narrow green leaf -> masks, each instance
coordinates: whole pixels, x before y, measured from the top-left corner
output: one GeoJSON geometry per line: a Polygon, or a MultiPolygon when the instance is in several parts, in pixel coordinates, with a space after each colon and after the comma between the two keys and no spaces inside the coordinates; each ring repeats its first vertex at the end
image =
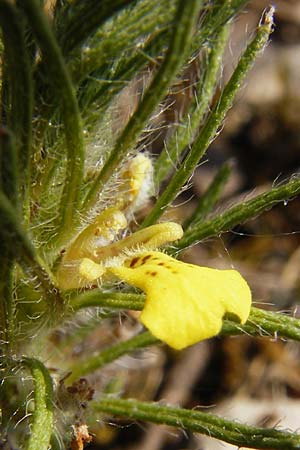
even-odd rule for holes
{"type": "Polygon", "coordinates": [[[211,211],[215,205],[218,200],[223,188],[227,181],[231,173],[231,164],[225,162],[220,168],[211,183],[203,194],[195,210],[191,216],[184,222],[183,227],[185,230],[191,227],[194,227],[198,223],[204,220],[211,211]]]}
{"type": "Polygon", "coordinates": [[[300,448],[300,435],[288,432],[280,431],[275,428],[269,429],[245,425],[236,421],[227,420],[215,415],[195,410],[190,410],[177,407],[163,406],[161,404],[142,402],[135,400],[121,399],[105,396],[99,402],[93,402],[93,409],[97,412],[111,415],[124,417],[128,420],[139,420],[151,422],[158,424],[164,424],[210,436],[240,447],[248,447],[260,449],[283,449],[287,450],[300,448]]]}
{"type": "Polygon", "coordinates": [[[93,289],[80,294],[75,296],[71,301],[71,306],[74,311],[84,308],[95,306],[100,307],[105,307],[109,308],[137,310],[138,311],[142,309],[144,304],[144,300],[143,296],[139,294],[129,293],[107,293],[103,292],[99,289],[93,289]]]}
{"type": "MultiPolygon", "coordinates": [[[[9,104],[4,104],[6,119],[6,124],[10,129],[14,135],[17,155],[16,156],[17,160],[12,162],[11,167],[15,166],[14,171],[19,170],[18,177],[22,200],[24,203],[24,214],[28,219],[29,213],[30,164],[31,148],[32,118],[33,90],[31,69],[27,52],[25,39],[23,18],[12,4],[6,0],[0,0],[0,23],[3,33],[3,39],[5,50],[4,60],[5,66],[5,77],[8,83],[9,95],[9,104]]],[[[12,151],[10,156],[13,157],[12,151]]]]}
{"type": "Polygon", "coordinates": [[[256,217],[263,212],[270,209],[280,202],[287,202],[300,194],[300,179],[294,176],[289,182],[270,190],[251,199],[241,202],[215,217],[199,223],[186,231],[182,239],[172,245],[168,252],[174,254],[209,237],[217,236],[250,219],[256,217]]]}
{"type": "Polygon", "coordinates": [[[250,315],[247,323],[241,326],[229,320],[225,320],[223,325],[221,335],[228,335],[245,334],[253,336],[269,336],[273,338],[280,338],[291,339],[296,341],[300,341],[300,323],[299,319],[275,312],[271,311],[267,311],[253,307],[252,306],[250,315]]]}
{"type": "MultiPolygon", "coordinates": [[[[159,187],[163,180],[178,163],[183,152],[191,143],[196,132],[199,127],[212,99],[218,79],[217,78],[221,66],[223,53],[228,37],[228,26],[223,26],[220,30],[217,36],[211,43],[202,56],[200,69],[202,75],[195,88],[194,99],[184,116],[180,122],[171,138],[165,144],[164,148],[156,161],[154,169],[155,177],[154,176],[155,185],[159,187]]],[[[202,39],[202,34],[199,34],[202,39]]]]}
{"type": "Polygon", "coordinates": [[[179,0],[176,17],[174,23],[174,30],[169,48],[162,64],[149,87],[136,111],[121,134],[108,158],[83,202],[82,207],[84,211],[88,211],[95,203],[99,194],[105,183],[111,176],[121,162],[135,146],[139,137],[149,118],[167,92],[168,89],[185,60],[190,46],[193,30],[202,0],[191,0],[187,2],[184,0],[179,0]]]}
{"type": "Polygon", "coordinates": [[[186,158],[178,171],[174,174],[165,190],[159,198],[150,214],[146,218],[141,226],[144,227],[154,224],[176,197],[193,172],[199,161],[203,156],[208,147],[217,134],[218,130],[222,123],[226,114],[231,107],[236,94],[240,87],[247,73],[257,56],[264,48],[272,31],[273,23],[273,16],[272,18],[273,8],[265,14],[264,18],[259,26],[255,36],[243,54],[238,64],[229,81],[223,91],[217,103],[191,148],[186,158]]]}
{"type": "Polygon", "coordinates": [[[80,190],[83,174],[84,151],[83,146],[83,135],[81,118],[74,88],[60,49],[50,26],[49,22],[42,9],[38,0],[23,0],[23,7],[24,10],[42,51],[43,63],[42,68],[47,70],[49,79],[52,85],[56,103],[61,105],[61,111],[65,134],[67,155],[67,164],[65,174],[64,187],[58,211],[58,225],[56,241],[64,241],[69,234],[70,230],[74,225],[80,194],[80,190]]]}
{"type": "Polygon", "coordinates": [[[60,14],[55,14],[58,19],[56,33],[64,54],[65,56],[75,48],[83,43],[87,39],[107,20],[127,6],[136,4],[136,0],[102,0],[99,6],[99,0],[87,0],[83,1],[77,0],[67,5],[64,9],[61,8],[60,14]]]}
{"type": "MultiPolygon", "coordinates": [[[[77,88],[78,101],[84,122],[84,128],[87,132],[89,142],[93,142],[93,136],[99,132],[99,118],[103,117],[109,105],[128,83],[134,77],[150,62],[161,56],[162,50],[168,41],[169,30],[164,28],[160,31],[156,23],[155,32],[152,36],[138,40],[134,46],[127,51],[114,52],[121,47],[129,45],[128,39],[121,40],[118,35],[112,27],[112,35],[104,27],[103,34],[99,32],[96,48],[91,47],[91,55],[86,49],[82,49],[81,58],[76,56],[70,60],[68,67],[75,85],[80,82],[77,88]],[[116,43],[115,44],[111,36],[115,35],[116,43]],[[113,48],[108,51],[107,46],[113,48]],[[90,75],[89,70],[94,70],[90,75]]],[[[60,166],[60,155],[55,155],[56,144],[51,155],[44,166],[36,182],[38,186],[42,183],[43,192],[39,196],[43,198],[49,189],[60,166]]],[[[58,143],[62,138],[58,126],[47,127],[45,120],[37,131],[38,136],[43,136],[46,130],[47,141],[58,143]]],[[[50,105],[46,117],[52,117],[51,122],[55,125],[55,110],[58,105],[50,105]]],[[[168,16],[174,12],[174,8],[168,7],[168,16]]],[[[136,24],[137,30],[140,25],[136,24]]]]}
{"type": "Polygon", "coordinates": [[[51,376],[45,366],[39,360],[28,358],[24,358],[22,362],[30,371],[33,379],[34,387],[34,410],[30,427],[30,433],[28,441],[26,444],[26,450],[49,450],[51,437],[53,428],[53,404],[54,400],[53,395],[53,388],[51,376]]]}
{"type": "Polygon", "coordinates": [[[213,37],[221,30],[223,26],[227,24],[232,19],[237,16],[238,12],[250,1],[248,0],[215,0],[212,2],[204,3],[204,14],[201,18],[201,27],[199,31],[201,38],[198,37],[192,47],[194,51],[198,51],[199,47],[199,39],[204,43],[213,41],[213,37]]]}
{"type": "Polygon", "coordinates": [[[85,84],[85,89],[79,93],[79,100],[83,113],[82,113],[89,130],[93,129],[92,126],[96,127],[98,122],[99,114],[103,113],[108,106],[123,88],[127,86],[129,81],[136,77],[145,66],[150,63],[161,57],[170,33],[168,29],[159,30],[159,31],[147,39],[141,47],[136,48],[127,55],[127,51],[118,57],[118,63],[113,65],[105,73],[97,71],[90,76],[85,84]]]}
{"type": "MultiPolygon", "coordinates": [[[[96,78],[100,83],[106,79],[108,83],[112,81],[110,76],[107,76],[110,71],[114,72],[116,67],[120,64],[119,60],[124,58],[124,52],[130,53],[137,48],[141,50],[145,44],[149,39],[149,34],[155,30],[155,35],[162,29],[167,27],[175,12],[175,1],[165,0],[144,0],[137,3],[134,8],[129,7],[125,9],[115,18],[110,21],[98,30],[95,35],[83,49],[71,59],[68,65],[72,78],[75,83],[79,83],[89,75],[96,78]]],[[[85,91],[81,94],[85,95],[85,91]]]]}
{"type": "MultiPolygon", "coordinates": [[[[89,78],[85,80],[84,89],[81,89],[79,96],[84,118],[87,115],[85,122],[90,130],[90,125],[95,122],[96,127],[98,116],[112,100],[123,88],[146,64],[155,62],[162,58],[167,42],[169,42],[171,33],[171,27],[167,26],[159,30],[165,13],[159,15],[154,33],[146,39],[144,43],[139,41],[138,46],[134,46],[131,51],[123,53],[116,58],[108,71],[103,72],[103,69],[97,70],[89,78]],[[98,114],[93,114],[96,108],[98,114]]],[[[211,45],[219,31],[237,12],[248,0],[236,0],[230,3],[226,0],[220,0],[214,4],[212,9],[210,3],[208,6],[204,4],[201,9],[201,27],[195,30],[191,46],[191,54],[196,54],[202,47],[211,45]]],[[[169,3],[167,17],[173,16],[174,4],[174,0],[169,3]]],[[[71,75],[77,79],[75,71],[71,75]]],[[[113,47],[119,47],[119,41],[113,47]]],[[[72,59],[70,63],[72,66],[72,59]]]]}
{"type": "Polygon", "coordinates": [[[98,369],[124,355],[134,351],[138,349],[153,345],[159,342],[151,333],[147,331],[136,336],[126,341],[118,343],[112,346],[101,352],[97,355],[89,357],[82,361],[80,361],[69,368],[71,375],[67,378],[67,383],[70,384],[80,378],[98,369]]]}

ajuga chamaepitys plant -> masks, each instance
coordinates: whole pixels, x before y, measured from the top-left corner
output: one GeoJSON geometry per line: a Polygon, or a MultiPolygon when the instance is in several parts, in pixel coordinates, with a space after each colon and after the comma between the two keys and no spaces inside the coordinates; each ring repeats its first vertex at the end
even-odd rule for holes
{"type": "Polygon", "coordinates": [[[33,450],[62,449],[81,449],[93,439],[88,428],[105,417],[115,416],[169,425],[205,434],[243,447],[290,449],[300,448],[300,435],[275,429],[257,428],[198,411],[162,404],[128,399],[111,392],[109,381],[97,390],[96,371],[125,354],[162,342],[178,350],[219,334],[279,335],[288,339],[300,340],[300,322],[293,318],[251,307],[251,290],[244,278],[235,270],[220,270],[179,262],[183,250],[209,237],[218,235],[283,201],[296,197],[300,192],[300,181],[297,175],[284,184],[230,207],[221,213],[212,211],[229,173],[229,166],[223,166],[194,213],[181,224],[167,219],[166,211],[192,177],[194,170],[217,134],[240,86],[256,58],[266,46],[273,27],[273,8],[265,11],[225,87],[216,94],[224,50],[229,38],[232,19],[246,6],[246,0],[188,0],[76,0],[72,1],[0,0],[1,54],[0,207],[1,430],[0,448],[33,450]],[[155,134],[155,120],[167,106],[170,93],[196,59],[201,69],[190,100],[164,136],[160,156],[152,156],[149,143],[155,134]],[[83,352],[78,360],[73,355],[80,339],[120,314],[120,310],[130,311],[140,330],[128,339],[107,342],[105,350],[83,352]],[[118,109],[124,97],[130,105],[127,118],[118,117],[118,109]],[[145,80],[140,96],[140,80],[145,80]]]}

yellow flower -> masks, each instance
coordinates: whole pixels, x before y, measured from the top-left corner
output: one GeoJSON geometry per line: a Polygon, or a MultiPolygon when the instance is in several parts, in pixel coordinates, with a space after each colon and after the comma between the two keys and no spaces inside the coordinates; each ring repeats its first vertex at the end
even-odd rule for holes
{"type": "Polygon", "coordinates": [[[154,251],[147,251],[128,258],[123,266],[115,267],[109,269],[114,275],[132,285],[146,291],[146,303],[140,317],[141,322],[150,330],[152,334],[172,347],[179,350],[202,340],[215,336],[220,332],[224,315],[229,312],[241,323],[245,323],[249,315],[251,304],[251,294],[248,284],[236,270],[220,270],[183,263],[160,252],[154,251]]]}
{"type": "Polygon", "coordinates": [[[140,317],[141,322],[158,338],[178,350],[216,335],[220,332],[224,315],[229,312],[242,324],[248,319],[251,303],[251,292],[246,282],[236,270],[219,270],[187,264],[176,260],[156,249],[181,238],[183,234],[182,227],[176,223],[166,222],[157,224],[123,237],[128,224],[132,221],[134,211],[144,204],[151,191],[153,170],[151,159],[144,155],[138,155],[127,163],[119,175],[118,194],[110,206],[100,212],[80,230],[65,250],[56,271],[56,284],[61,289],[91,288],[101,284],[103,280],[109,281],[113,275],[133,286],[140,288],[146,293],[146,302],[140,317]]]}

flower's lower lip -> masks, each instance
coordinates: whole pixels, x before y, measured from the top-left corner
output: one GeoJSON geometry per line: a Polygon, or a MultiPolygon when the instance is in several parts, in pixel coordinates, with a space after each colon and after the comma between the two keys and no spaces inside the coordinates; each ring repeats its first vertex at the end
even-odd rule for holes
{"type": "Polygon", "coordinates": [[[122,265],[108,269],[117,277],[131,285],[145,291],[146,295],[145,305],[140,317],[141,322],[159,339],[174,348],[180,350],[199,341],[215,336],[221,331],[224,316],[227,312],[240,323],[245,323],[250,313],[251,301],[251,292],[247,283],[236,270],[220,270],[183,263],[163,253],[156,251],[146,251],[141,253],[136,253],[122,265]]]}

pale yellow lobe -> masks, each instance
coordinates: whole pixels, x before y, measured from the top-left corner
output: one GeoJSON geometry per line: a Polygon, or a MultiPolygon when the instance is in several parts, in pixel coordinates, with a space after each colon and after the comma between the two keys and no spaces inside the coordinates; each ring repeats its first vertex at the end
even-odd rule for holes
{"type": "Polygon", "coordinates": [[[95,280],[100,277],[104,274],[105,270],[102,266],[87,258],[83,258],[83,259],[79,267],[79,277],[90,282],[95,280]]]}
{"type": "Polygon", "coordinates": [[[92,260],[88,258],[84,258],[80,260],[67,261],[62,265],[56,275],[56,282],[60,289],[66,290],[71,289],[87,287],[93,285],[99,281],[105,273],[105,269],[102,264],[97,264],[92,260]]]}
{"type": "Polygon", "coordinates": [[[167,243],[172,242],[182,237],[183,233],[182,227],[178,224],[173,222],[164,222],[139,230],[123,239],[122,239],[104,247],[100,247],[94,250],[95,261],[99,262],[109,258],[118,256],[127,250],[135,249],[142,247],[146,248],[150,250],[155,249],[167,243]]]}
{"type": "Polygon", "coordinates": [[[70,245],[63,258],[63,262],[78,260],[85,257],[90,258],[94,258],[96,248],[109,245],[115,238],[119,232],[127,226],[127,221],[123,213],[119,210],[112,207],[105,210],[98,215],[91,224],[84,228],[70,245]]]}
{"type": "Polygon", "coordinates": [[[245,323],[250,313],[251,301],[251,292],[247,283],[236,270],[219,270],[187,264],[176,260],[160,252],[151,251],[142,253],[128,259],[125,266],[110,268],[111,272],[128,283],[145,291],[146,295],[145,306],[140,317],[141,322],[150,330],[152,334],[172,347],[179,350],[200,341],[217,335],[222,328],[223,318],[226,313],[231,313],[241,323],[245,323]]]}
{"type": "Polygon", "coordinates": [[[124,180],[124,184],[120,186],[120,194],[116,204],[122,209],[127,210],[134,211],[145,203],[153,190],[153,168],[151,159],[146,154],[139,154],[133,158],[125,165],[124,169],[121,173],[120,178],[124,180]]]}

